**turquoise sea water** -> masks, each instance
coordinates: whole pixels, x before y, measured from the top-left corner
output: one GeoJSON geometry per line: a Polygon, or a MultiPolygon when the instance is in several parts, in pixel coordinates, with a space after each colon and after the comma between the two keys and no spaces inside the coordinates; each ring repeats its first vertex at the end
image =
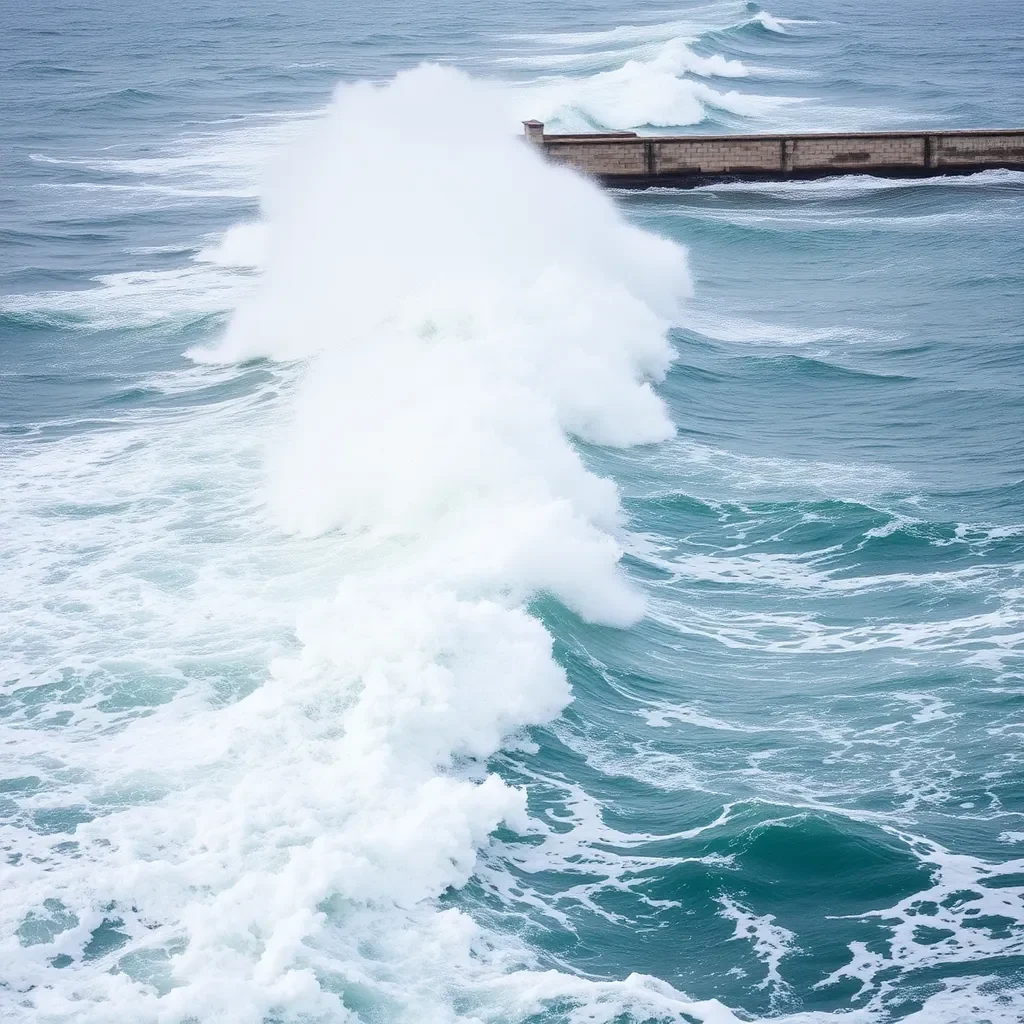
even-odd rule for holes
{"type": "Polygon", "coordinates": [[[519,118],[542,117],[552,130],[749,131],[784,129],[1024,126],[1024,20],[1016,3],[808,3],[683,5],[390,3],[383,6],[47,3],[4,9],[0,37],[0,682],[0,1015],[4,1021],[489,1024],[787,1021],[1016,1022],[1024,1017],[1024,175],[1005,171],[934,181],[833,180],[610,194],[542,163],[514,138],[519,118]]]}

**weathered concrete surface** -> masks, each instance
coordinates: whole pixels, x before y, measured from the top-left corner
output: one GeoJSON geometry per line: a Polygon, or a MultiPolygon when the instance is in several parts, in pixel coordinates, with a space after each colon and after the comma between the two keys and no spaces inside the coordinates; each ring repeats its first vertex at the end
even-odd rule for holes
{"type": "Polygon", "coordinates": [[[992,168],[1024,169],[1024,130],[979,130],[940,132],[905,132],[641,137],[632,132],[584,135],[547,135],[539,121],[524,122],[528,141],[542,149],[549,159],[620,187],[693,186],[719,180],[786,180],[854,173],[907,177],[965,173],[992,168]]]}

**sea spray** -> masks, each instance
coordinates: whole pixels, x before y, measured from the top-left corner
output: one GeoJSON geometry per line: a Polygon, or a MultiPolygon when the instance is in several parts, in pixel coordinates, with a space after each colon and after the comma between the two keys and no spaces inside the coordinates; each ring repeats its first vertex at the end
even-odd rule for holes
{"type": "MultiPolygon", "coordinates": [[[[149,777],[157,798],[96,816],[77,827],[73,853],[51,847],[62,868],[6,878],[3,908],[10,952],[16,931],[33,922],[32,956],[18,956],[4,999],[12,1019],[174,1021],[345,1020],[367,1014],[409,1021],[497,1018],[545,999],[585,999],[586,982],[528,971],[531,953],[436,900],[471,879],[479,851],[499,823],[523,835],[548,828],[528,816],[524,795],[484,767],[507,738],[556,717],[570,699],[568,683],[529,601],[546,592],[593,621],[625,626],[643,613],[643,600],[618,569],[622,523],[615,486],[587,471],[569,437],[615,446],[664,440],[674,429],[652,386],[672,361],[666,331],[690,285],[681,249],[630,226],[593,184],[548,164],[513,134],[502,94],[449,70],[427,66],[385,85],[342,88],[334,105],[270,177],[262,227],[231,234],[231,263],[247,262],[238,245],[256,244],[263,270],[256,292],[236,312],[220,343],[195,358],[226,363],[260,357],[305,363],[291,415],[267,455],[267,499],[281,527],[300,534],[334,536],[350,557],[331,597],[296,604],[298,650],[271,663],[264,685],[231,705],[196,702],[130,724],[104,751],[110,786],[149,777]]],[[[620,1008],[631,1000],[628,985],[612,1002],[620,1008]]],[[[672,990],[656,984],[658,1006],[672,990]]]]}

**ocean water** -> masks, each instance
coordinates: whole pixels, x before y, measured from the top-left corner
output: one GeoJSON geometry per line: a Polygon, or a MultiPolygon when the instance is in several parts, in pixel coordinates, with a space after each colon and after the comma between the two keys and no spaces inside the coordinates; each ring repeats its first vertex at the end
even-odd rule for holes
{"type": "Polygon", "coordinates": [[[755,131],[778,129],[1024,126],[1024,17],[1016,0],[987,3],[777,0],[773,5],[585,2],[317,4],[42,2],[3,8],[0,36],[0,839],[0,1019],[13,1022],[201,1024],[635,1024],[751,1021],[1010,1024],[1024,1012],[1024,174],[999,171],[937,181],[836,180],[613,194],[543,162],[516,138],[519,119],[539,116],[554,130],[755,131]]]}

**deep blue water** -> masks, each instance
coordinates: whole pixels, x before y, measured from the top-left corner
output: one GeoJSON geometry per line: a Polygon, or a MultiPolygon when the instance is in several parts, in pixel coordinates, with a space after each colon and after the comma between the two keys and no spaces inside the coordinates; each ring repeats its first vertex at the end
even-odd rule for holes
{"type": "Polygon", "coordinates": [[[512,137],[518,118],[541,117],[553,130],[730,131],[785,129],[1024,126],[1024,19],[1016,2],[704,4],[427,4],[69,4],[5,5],[0,36],[0,652],[1,1009],[4,1021],[487,1023],[810,1020],[1014,1023],[1024,1014],[1024,175],[1010,171],[907,183],[865,178],[611,194],[542,164],[512,137]]]}

